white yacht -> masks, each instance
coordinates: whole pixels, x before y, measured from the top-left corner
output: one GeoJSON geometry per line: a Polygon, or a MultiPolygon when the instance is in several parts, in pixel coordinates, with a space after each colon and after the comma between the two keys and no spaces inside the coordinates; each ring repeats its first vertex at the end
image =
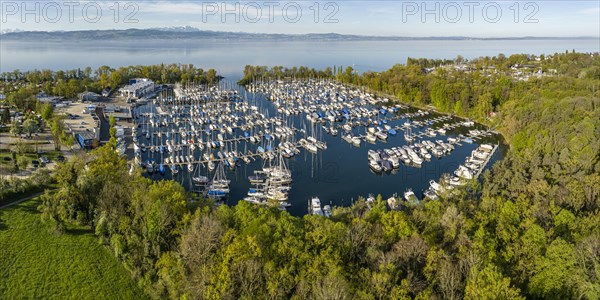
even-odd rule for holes
{"type": "Polygon", "coordinates": [[[319,198],[317,197],[313,197],[310,202],[309,211],[311,214],[315,215],[324,216],[324,212],[321,206],[321,202],[319,198]]]}

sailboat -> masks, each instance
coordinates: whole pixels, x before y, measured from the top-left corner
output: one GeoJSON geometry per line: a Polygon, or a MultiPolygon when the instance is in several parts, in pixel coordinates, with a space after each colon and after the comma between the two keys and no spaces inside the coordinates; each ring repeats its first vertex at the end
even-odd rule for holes
{"type": "Polygon", "coordinates": [[[407,127],[405,130],[405,132],[404,137],[406,141],[410,141],[414,140],[414,137],[412,133],[412,127],[407,127]]]}
{"type": "Polygon", "coordinates": [[[223,163],[219,163],[217,170],[212,180],[209,184],[207,190],[207,196],[214,199],[219,200],[225,197],[229,194],[229,185],[230,181],[226,177],[223,163]]]}
{"type": "Polygon", "coordinates": [[[198,174],[200,169],[199,165],[196,165],[196,169],[193,177],[192,178],[193,183],[197,185],[204,185],[208,183],[209,182],[209,178],[206,176],[202,176],[198,174]]]}

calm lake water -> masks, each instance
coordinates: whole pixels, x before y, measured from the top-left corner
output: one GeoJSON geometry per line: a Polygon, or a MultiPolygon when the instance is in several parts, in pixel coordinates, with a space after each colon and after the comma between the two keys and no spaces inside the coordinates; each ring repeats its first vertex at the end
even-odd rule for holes
{"type": "Polygon", "coordinates": [[[61,43],[0,41],[0,72],[11,71],[16,69],[27,70],[46,68],[56,70],[83,68],[87,66],[94,68],[104,65],[113,67],[167,63],[181,63],[190,64],[207,69],[214,68],[220,73],[234,80],[240,77],[245,65],[286,66],[307,66],[321,69],[335,65],[353,66],[360,71],[380,71],[388,69],[396,63],[405,63],[408,57],[450,59],[460,55],[468,59],[483,56],[492,56],[502,53],[506,55],[517,53],[540,54],[551,54],[573,49],[583,52],[600,51],[598,40],[588,39],[579,40],[492,40],[488,41],[476,40],[446,41],[389,41],[367,42],[361,41],[341,42],[308,42],[190,41],[147,41],[125,42],[121,41],[85,42],[59,42],[61,43]]]}

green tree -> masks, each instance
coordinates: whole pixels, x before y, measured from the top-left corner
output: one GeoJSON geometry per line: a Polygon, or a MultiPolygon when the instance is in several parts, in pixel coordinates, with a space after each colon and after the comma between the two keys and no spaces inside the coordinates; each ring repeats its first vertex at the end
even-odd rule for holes
{"type": "Polygon", "coordinates": [[[475,116],[479,119],[484,120],[488,117],[490,112],[492,112],[493,108],[492,105],[492,98],[491,93],[487,92],[483,94],[477,99],[477,103],[475,109],[475,116]]]}
{"type": "Polygon", "coordinates": [[[485,268],[476,274],[472,279],[468,280],[465,290],[465,299],[475,299],[479,300],[492,299],[504,299],[508,300],[517,299],[524,299],[526,298],[520,295],[520,290],[511,286],[511,281],[508,277],[503,277],[496,266],[492,264],[488,264],[485,268]]]}
{"type": "Polygon", "coordinates": [[[57,199],[53,196],[51,191],[47,190],[40,198],[42,202],[38,208],[41,212],[41,217],[42,221],[51,223],[56,233],[61,233],[65,231],[66,227],[63,217],[64,214],[63,207],[57,199]]]}
{"type": "Polygon", "coordinates": [[[313,299],[351,299],[351,296],[349,292],[349,285],[346,279],[340,274],[334,271],[333,271],[322,277],[317,278],[313,284],[312,289],[313,299]]]}
{"type": "Polygon", "coordinates": [[[180,249],[184,264],[188,272],[186,277],[186,291],[189,296],[194,299],[207,298],[208,287],[211,283],[211,270],[215,263],[212,258],[215,254],[221,245],[221,240],[224,230],[222,225],[213,214],[202,213],[197,211],[191,224],[182,235],[180,249]]]}
{"type": "Polygon", "coordinates": [[[29,137],[31,137],[33,133],[37,132],[39,129],[39,124],[37,120],[33,116],[28,118],[23,122],[23,129],[24,133],[28,134],[29,137]]]}
{"type": "Polygon", "coordinates": [[[79,93],[83,91],[81,84],[80,86],[80,81],[76,79],[71,79],[68,81],[67,88],[67,92],[65,96],[72,99],[76,98],[78,94],[79,93]]]}
{"type": "Polygon", "coordinates": [[[46,103],[42,104],[41,104],[39,109],[40,113],[41,116],[44,121],[49,122],[53,116],[53,112],[54,113],[52,104],[46,103]]]}
{"type": "Polygon", "coordinates": [[[49,124],[51,131],[51,133],[55,148],[58,152],[61,148],[61,143],[63,143],[63,139],[66,134],[65,135],[64,128],[64,123],[60,117],[56,117],[52,118],[49,124]]]}
{"type": "Polygon", "coordinates": [[[23,170],[27,169],[28,165],[29,165],[30,161],[26,156],[22,155],[21,155],[17,157],[17,164],[19,167],[19,169],[23,170]]]}
{"type": "Polygon", "coordinates": [[[2,113],[0,117],[0,123],[4,124],[8,124],[11,123],[11,118],[9,109],[6,106],[2,111],[2,113]]]}
{"type": "Polygon", "coordinates": [[[110,86],[112,89],[116,89],[117,88],[122,84],[123,78],[123,77],[120,71],[114,71],[111,73],[110,82],[110,86]]]}
{"type": "Polygon", "coordinates": [[[85,78],[90,79],[91,77],[92,72],[92,68],[88,66],[84,69],[84,74],[85,78]]]}
{"type": "Polygon", "coordinates": [[[11,123],[10,132],[13,136],[17,136],[21,134],[22,134],[23,130],[20,124],[15,120],[11,123]]]}
{"type": "Polygon", "coordinates": [[[213,84],[215,83],[217,79],[217,75],[216,70],[212,69],[209,69],[207,73],[206,78],[208,82],[208,83],[213,84]]]}
{"type": "Polygon", "coordinates": [[[107,74],[105,73],[101,73],[99,76],[99,80],[100,88],[102,89],[106,88],[110,86],[109,78],[107,74]]]}
{"type": "Polygon", "coordinates": [[[531,278],[529,285],[529,289],[532,294],[538,297],[546,299],[569,299],[574,297],[574,288],[580,275],[579,270],[576,264],[576,258],[573,246],[568,243],[561,238],[557,238],[550,244],[545,255],[536,261],[536,269],[535,273],[531,278]]]}

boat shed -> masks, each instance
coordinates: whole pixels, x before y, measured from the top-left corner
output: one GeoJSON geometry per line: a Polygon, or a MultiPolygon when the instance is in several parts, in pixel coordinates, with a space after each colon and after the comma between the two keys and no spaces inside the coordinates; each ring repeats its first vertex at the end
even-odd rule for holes
{"type": "Polygon", "coordinates": [[[81,93],[77,96],[79,96],[79,100],[83,102],[86,101],[96,101],[100,100],[101,95],[91,92],[83,92],[85,93],[81,93]]]}
{"type": "Polygon", "coordinates": [[[82,149],[93,149],[99,146],[99,141],[96,134],[93,132],[82,131],[84,132],[79,132],[75,133],[75,139],[82,149]]]}
{"type": "Polygon", "coordinates": [[[133,120],[133,116],[132,112],[131,107],[127,106],[119,106],[112,104],[110,104],[105,106],[104,110],[104,114],[107,119],[112,115],[116,120],[117,121],[123,121],[132,122],[133,120]]]}
{"type": "Polygon", "coordinates": [[[129,80],[129,85],[124,86],[120,90],[122,96],[126,97],[139,98],[151,93],[155,90],[155,85],[153,81],[149,79],[145,78],[137,78],[129,80]]]}

